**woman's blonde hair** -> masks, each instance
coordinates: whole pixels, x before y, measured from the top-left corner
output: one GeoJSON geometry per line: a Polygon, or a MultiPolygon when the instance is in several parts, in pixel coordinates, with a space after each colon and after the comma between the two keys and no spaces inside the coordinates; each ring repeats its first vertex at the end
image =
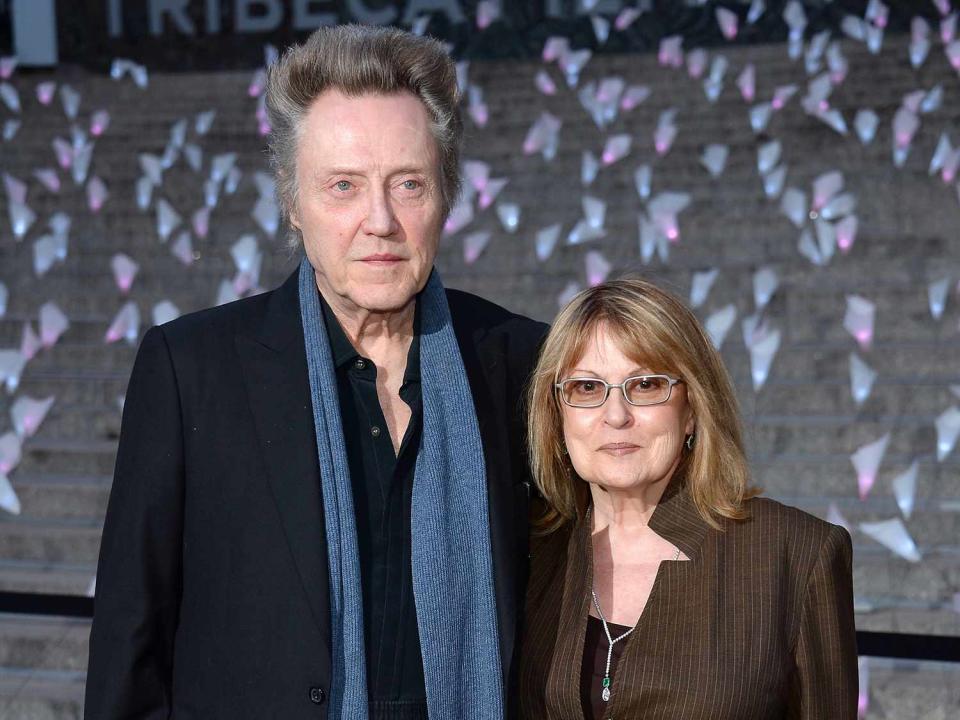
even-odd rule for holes
{"type": "Polygon", "coordinates": [[[529,387],[527,401],[529,455],[533,476],[549,508],[536,524],[538,530],[545,533],[583,517],[588,501],[587,484],[576,476],[564,446],[561,406],[554,386],[582,356],[585,348],[601,325],[615,338],[624,354],[643,368],[682,378],[696,423],[693,449],[686,451],[676,474],[683,477],[694,503],[708,524],[719,528],[718,518],[744,518],[743,502],[751,493],[736,394],[720,355],[693,312],[677,297],[640,278],[626,278],[606,282],[578,293],[558,314],[546,339],[529,387]]]}

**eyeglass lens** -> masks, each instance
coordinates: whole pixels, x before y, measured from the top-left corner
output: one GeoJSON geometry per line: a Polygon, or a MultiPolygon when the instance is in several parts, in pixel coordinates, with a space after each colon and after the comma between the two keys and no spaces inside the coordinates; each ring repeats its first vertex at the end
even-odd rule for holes
{"type": "MultiPolygon", "coordinates": [[[[665,401],[669,395],[670,389],[669,379],[663,376],[641,376],[624,380],[624,393],[628,402],[638,405],[658,404],[665,401]]],[[[569,404],[582,407],[598,406],[604,402],[606,394],[606,386],[604,381],[584,378],[567,380],[562,383],[563,399],[569,404]]]]}

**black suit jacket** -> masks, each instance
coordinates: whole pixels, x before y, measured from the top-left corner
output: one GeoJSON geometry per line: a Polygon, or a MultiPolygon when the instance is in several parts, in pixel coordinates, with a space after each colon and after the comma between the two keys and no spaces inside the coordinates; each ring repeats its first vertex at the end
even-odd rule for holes
{"type": "MultiPolygon", "coordinates": [[[[166,718],[212,720],[325,718],[330,679],[328,566],[319,472],[296,272],[276,291],[183,317],[148,331],[141,344],[127,392],[118,456],[101,545],[86,694],[86,720],[166,718]]],[[[521,405],[524,386],[546,327],[467,293],[448,290],[448,302],[476,408],[486,464],[501,656],[506,688],[515,688],[518,618],[526,583],[528,486],[521,405]]]]}

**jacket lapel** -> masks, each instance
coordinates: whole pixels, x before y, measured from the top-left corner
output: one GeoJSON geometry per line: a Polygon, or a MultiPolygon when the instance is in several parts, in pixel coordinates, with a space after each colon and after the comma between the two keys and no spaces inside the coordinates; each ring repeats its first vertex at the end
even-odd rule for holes
{"type": "Polygon", "coordinates": [[[236,335],[235,343],[242,367],[248,397],[275,504],[285,531],[288,546],[297,568],[314,617],[329,648],[329,596],[327,551],[316,441],[299,303],[296,271],[282,286],[272,293],[262,324],[251,332],[236,335]]]}

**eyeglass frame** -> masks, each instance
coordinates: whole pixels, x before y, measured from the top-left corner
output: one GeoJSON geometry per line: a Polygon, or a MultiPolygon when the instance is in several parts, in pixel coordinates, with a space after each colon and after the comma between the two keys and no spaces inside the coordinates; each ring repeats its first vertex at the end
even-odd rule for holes
{"type": "Polygon", "coordinates": [[[603,406],[609,398],[610,390],[614,388],[619,388],[625,401],[633,407],[645,407],[654,406],[668,402],[672,395],[672,390],[675,385],[685,382],[681,379],[664,374],[654,373],[627,377],[619,384],[609,383],[600,378],[579,376],[566,378],[553,384],[562,403],[576,409],[594,409],[603,406]],[[669,383],[666,397],[662,400],[656,402],[639,404],[631,401],[625,392],[624,387],[630,381],[645,378],[665,378],[669,383]],[[602,401],[594,405],[576,405],[567,401],[562,390],[564,384],[573,381],[589,381],[601,383],[605,386],[605,393],[602,401]]]}

